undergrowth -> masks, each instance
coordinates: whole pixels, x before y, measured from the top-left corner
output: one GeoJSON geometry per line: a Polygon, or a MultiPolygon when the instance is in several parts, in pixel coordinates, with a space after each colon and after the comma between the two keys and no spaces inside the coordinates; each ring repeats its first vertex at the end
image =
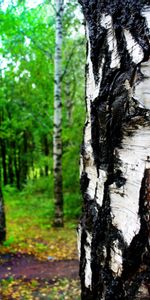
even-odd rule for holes
{"type": "Polygon", "coordinates": [[[48,256],[53,256],[58,259],[62,258],[72,258],[76,257],[76,229],[81,208],[80,209],[81,204],[80,195],[74,194],[75,195],[64,194],[64,215],[65,223],[64,228],[56,229],[52,227],[54,212],[54,204],[52,192],[53,187],[48,176],[34,180],[30,180],[23,190],[19,191],[8,185],[3,190],[5,204],[7,237],[4,245],[0,247],[0,252],[15,252],[19,251],[25,253],[33,254],[41,258],[44,258],[48,256]],[[61,246],[61,253],[59,250],[61,246]]]}

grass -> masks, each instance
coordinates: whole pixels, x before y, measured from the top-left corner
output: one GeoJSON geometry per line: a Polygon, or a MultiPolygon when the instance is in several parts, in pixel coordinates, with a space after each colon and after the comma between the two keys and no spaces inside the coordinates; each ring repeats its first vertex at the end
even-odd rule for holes
{"type": "Polygon", "coordinates": [[[76,202],[78,195],[66,195],[65,200],[65,224],[64,228],[58,229],[54,229],[52,226],[54,211],[54,207],[51,190],[49,187],[49,178],[43,178],[35,181],[30,181],[26,187],[20,192],[13,188],[8,186],[3,190],[5,203],[6,217],[7,238],[3,246],[0,247],[0,252],[17,252],[19,251],[25,253],[33,254],[41,259],[50,256],[57,258],[55,259],[75,258],[77,257],[76,242],[76,229],[78,221],[76,217],[80,212],[80,206],[76,202]]]}

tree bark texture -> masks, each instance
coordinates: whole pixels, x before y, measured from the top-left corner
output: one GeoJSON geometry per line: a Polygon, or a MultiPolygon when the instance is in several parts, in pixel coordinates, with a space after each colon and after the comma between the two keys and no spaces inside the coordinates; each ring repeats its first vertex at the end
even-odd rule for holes
{"type": "Polygon", "coordinates": [[[113,299],[150,299],[148,291],[150,274],[150,255],[149,251],[150,231],[150,133],[150,62],[148,61],[150,52],[149,38],[150,18],[150,6],[148,1],[128,0],[80,0],[86,22],[87,47],[86,82],[86,98],[87,116],[85,124],[80,166],[81,176],[81,189],[84,201],[83,206],[83,212],[78,230],[78,243],[80,258],[80,274],[82,291],[81,298],[86,300],[113,299]]]}
{"type": "Polygon", "coordinates": [[[4,202],[1,187],[0,189],[0,243],[4,242],[6,237],[6,226],[5,217],[4,202]]]}
{"type": "Polygon", "coordinates": [[[63,203],[62,180],[62,140],[61,136],[62,130],[62,111],[61,90],[61,86],[62,64],[62,26],[63,4],[63,0],[57,0],[55,1],[56,7],[56,35],[55,58],[55,67],[54,90],[54,125],[53,148],[54,171],[54,192],[55,210],[55,214],[54,225],[58,226],[62,226],[63,224],[63,203]]]}

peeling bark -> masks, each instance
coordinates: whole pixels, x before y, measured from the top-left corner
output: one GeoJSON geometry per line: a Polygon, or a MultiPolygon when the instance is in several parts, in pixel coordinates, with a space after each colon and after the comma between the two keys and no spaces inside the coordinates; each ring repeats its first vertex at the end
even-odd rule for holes
{"type": "Polygon", "coordinates": [[[150,47],[149,40],[150,18],[150,7],[148,1],[125,0],[121,1],[80,0],[86,21],[87,47],[86,86],[86,96],[87,116],[85,124],[83,142],[80,161],[81,187],[83,198],[83,212],[79,228],[79,238],[78,245],[80,256],[80,274],[82,291],[81,296],[82,300],[117,299],[143,299],[149,297],[150,259],[149,249],[150,221],[150,192],[149,188],[150,180],[150,80],[149,63],[150,47]]]}
{"type": "Polygon", "coordinates": [[[54,90],[54,124],[53,145],[53,149],[54,171],[54,192],[55,212],[54,225],[57,226],[63,226],[63,201],[62,180],[62,140],[61,136],[62,128],[62,113],[61,109],[62,105],[61,96],[61,75],[62,67],[61,63],[62,55],[61,50],[62,52],[62,24],[63,4],[63,0],[57,0],[55,1],[56,5],[56,33],[55,60],[55,67],[54,90]]]}

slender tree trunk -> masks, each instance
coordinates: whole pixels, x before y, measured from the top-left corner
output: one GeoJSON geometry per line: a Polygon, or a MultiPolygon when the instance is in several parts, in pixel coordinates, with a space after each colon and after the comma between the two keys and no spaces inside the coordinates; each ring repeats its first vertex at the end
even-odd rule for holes
{"type": "Polygon", "coordinates": [[[28,168],[28,132],[26,131],[23,132],[23,136],[22,147],[20,152],[20,156],[21,162],[20,160],[21,166],[20,170],[21,180],[21,185],[22,187],[25,183],[26,185],[27,180],[28,168]]]}
{"type": "Polygon", "coordinates": [[[44,176],[44,172],[43,168],[40,168],[40,177],[43,177],[44,176]]]}
{"type": "Polygon", "coordinates": [[[55,74],[54,101],[54,126],[53,149],[54,171],[54,192],[55,210],[55,214],[54,225],[57,226],[63,226],[63,201],[62,180],[62,140],[61,136],[62,128],[62,112],[61,89],[61,75],[62,65],[61,61],[62,53],[61,55],[62,49],[62,24],[63,4],[63,0],[57,0],[55,1],[56,5],[56,36],[55,59],[55,74]]]}
{"type": "Polygon", "coordinates": [[[150,51],[148,26],[150,28],[150,6],[146,6],[147,1],[131,0],[102,0],[80,0],[86,21],[86,32],[88,41],[86,75],[86,94],[87,116],[84,132],[83,145],[81,155],[81,188],[84,200],[83,213],[78,231],[79,235],[80,272],[82,292],[81,296],[82,300],[96,300],[105,299],[109,300],[122,299],[130,300],[137,299],[150,299],[148,288],[150,284],[150,194],[150,91],[150,62],[148,62],[150,51]]]}
{"type": "Polygon", "coordinates": [[[14,165],[15,169],[16,183],[17,188],[20,190],[21,187],[20,182],[20,161],[19,163],[20,159],[19,157],[20,155],[19,151],[17,154],[17,147],[15,142],[13,143],[14,147],[14,165]]]}
{"type": "Polygon", "coordinates": [[[11,154],[10,152],[8,159],[8,168],[9,182],[11,184],[13,184],[13,177],[14,179],[13,168],[12,163],[13,163],[11,154]]]}
{"type": "Polygon", "coordinates": [[[14,151],[13,147],[13,143],[11,142],[10,141],[9,148],[8,163],[8,171],[9,183],[12,184],[14,183],[14,178],[13,163],[13,151],[14,151]]]}
{"type": "Polygon", "coordinates": [[[31,161],[30,162],[31,171],[29,175],[31,175],[31,179],[35,178],[34,177],[35,168],[34,167],[34,156],[35,144],[33,136],[31,134],[31,138],[30,153],[31,153],[30,156],[31,161]]]}
{"type": "Polygon", "coordinates": [[[5,217],[4,202],[2,192],[1,186],[0,188],[0,244],[5,241],[6,235],[6,226],[5,217]]]}

